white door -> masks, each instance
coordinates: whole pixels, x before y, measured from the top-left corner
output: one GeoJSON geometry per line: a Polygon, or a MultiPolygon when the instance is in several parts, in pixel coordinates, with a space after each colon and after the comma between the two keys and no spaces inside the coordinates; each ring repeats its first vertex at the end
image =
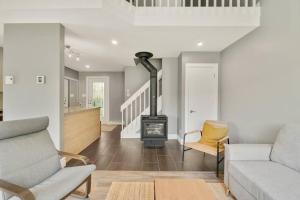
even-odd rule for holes
{"type": "Polygon", "coordinates": [[[87,107],[101,107],[100,117],[102,121],[107,122],[109,121],[109,78],[107,77],[87,77],[86,81],[87,83],[87,107]]]}
{"type": "MultiPolygon", "coordinates": [[[[205,120],[218,120],[218,64],[186,64],[186,91],[185,107],[186,113],[185,112],[186,126],[186,131],[189,131],[202,129],[202,126],[205,120]]],[[[195,141],[199,140],[200,136],[196,134],[188,139],[190,141],[195,141]]]]}
{"type": "Polygon", "coordinates": [[[67,108],[69,107],[69,81],[66,79],[64,79],[64,107],[67,108]]]}

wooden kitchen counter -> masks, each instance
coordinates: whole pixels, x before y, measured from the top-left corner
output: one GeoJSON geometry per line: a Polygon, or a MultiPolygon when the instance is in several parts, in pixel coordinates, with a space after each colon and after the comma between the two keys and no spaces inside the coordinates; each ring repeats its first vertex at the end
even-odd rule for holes
{"type": "Polygon", "coordinates": [[[77,154],[79,153],[91,144],[100,137],[101,133],[100,110],[100,108],[93,108],[75,107],[65,108],[64,121],[64,151],[77,154]]]}

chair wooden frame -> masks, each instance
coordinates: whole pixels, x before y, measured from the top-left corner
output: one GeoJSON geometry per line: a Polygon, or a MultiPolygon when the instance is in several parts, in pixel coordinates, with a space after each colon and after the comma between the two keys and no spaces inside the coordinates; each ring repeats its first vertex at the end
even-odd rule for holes
{"type": "MultiPolygon", "coordinates": [[[[207,153],[211,155],[216,156],[216,176],[219,177],[219,167],[220,163],[224,160],[224,154],[223,156],[223,157],[220,157],[222,153],[224,153],[224,150],[220,150],[220,145],[225,143],[226,141],[228,145],[230,143],[229,138],[229,136],[226,136],[221,139],[217,141],[217,145],[216,152],[215,154],[210,151],[200,150],[204,153],[204,157],[206,152],[207,153]]],[[[202,131],[200,130],[193,130],[195,131],[188,132],[184,134],[183,141],[182,162],[183,160],[184,162],[184,156],[186,151],[193,150],[191,149],[198,150],[190,147],[185,149],[186,140],[186,136],[188,135],[195,134],[200,132],[200,133],[202,137],[202,131]]],[[[200,151],[199,149],[198,151],[200,151]]]]}
{"type": "MultiPolygon", "coordinates": [[[[0,189],[5,192],[11,193],[13,195],[18,197],[22,200],[35,200],[34,194],[27,188],[22,187],[12,183],[10,183],[4,180],[0,179],[0,189]]],[[[90,176],[86,178],[83,182],[79,184],[79,186],[69,193],[64,197],[61,200],[65,199],[72,194],[85,198],[88,198],[91,190],[91,174],[90,176]],[[83,185],[84,184],[86,184],[86,191],[84,192],[77,191],[77,189],[83,185]]],[[[87,157],[75,154],[65,152],[61,151],[58,151],[58,154],[63,157],[67,157],[73,159],[75,159],[81,161],[83,165],[87,165],[90,164],[89,160],[87,157]]]]}

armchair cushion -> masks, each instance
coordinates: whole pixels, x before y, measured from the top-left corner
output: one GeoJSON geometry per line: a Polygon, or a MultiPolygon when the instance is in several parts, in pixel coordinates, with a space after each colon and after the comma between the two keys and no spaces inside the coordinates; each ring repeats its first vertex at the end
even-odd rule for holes
{"type": "Polygon", "coordinates": [[[231,181],[236,181],[249,193],[255,197],[255,199],[268,200],[277,200],[281,199],[296,200],[300,200],[300,192],[299,188],[300,182],[300,174],[294,170],[277,163],[269,161],[232,161],[229,165],[229,184],[231,184],[231,181]]]}
{"type": "MultiPolygon", "coordinates": [[[[95,165],[85,165],[87,166],[70,167],[61,169],[55,174],[44,181],[38,185],[37,185],[30,189],[34,195],[37,200],[59,200],[66,196],[68,194],[73,190],[77,188],[95,169],[95,165]]],[[[8,200],[20,200],[20,199],[16,197],[13,197],[8,200]]]]}
{"type": "MultiPolygon", "coordinates": [[[[61,169],[60,160],[58,153],[51,139],[47,130],[49,120],[47,117],[37,118],[22,120],[0,122],[0,178],[6,181],[20,186],[26,188],[30,188],[40,183],[61,169]]],[[[4,198],[5,199],[12,195],[0,191],[0,199],[4,198]]]]}
{"type": "MultiPolygon", "coordinates": [[[[226,123],[218,121],[211,121],[207,120],[207,122],[206,120],[203,126],[202,135],[202,136],[199,142],[202,144],[208,145],[216,148],[217,146],[217,142],[228,135],[228,128],[226,123]]],[[[220,146],[221,149],[225,149],[224,148],[223,142],[220,146]]]]}
{"type": "Polygon", "coordinates": [[[46,129],[40,132],[26,135],[4,140],[0,140],[0,178],[7,181],[18,185],[27,188],[29,188],[43,181],[47,178],[51,176],[61,169],[59,156],[46,129]]]}
{"type": "Polygon", "coordinates": [[[0,129],[0,140],[11,138],[23,135],[25,135],[41,131],[42,130],[46,130],[48,126],[49,122],[49,118],[47,117],[41,117],[39,118],[25,119],[21,120],[17,120],[1,122],[0,129]]]}
{"type": "Polygon", "coordinates": [[[293,125],[287,125],[282,128],[279,133],[275,142],[271,155],[271,159],[272,161],[280,163],[284,165],[300,172],[300,124],[296,125],[297,124],[293,125]]]}

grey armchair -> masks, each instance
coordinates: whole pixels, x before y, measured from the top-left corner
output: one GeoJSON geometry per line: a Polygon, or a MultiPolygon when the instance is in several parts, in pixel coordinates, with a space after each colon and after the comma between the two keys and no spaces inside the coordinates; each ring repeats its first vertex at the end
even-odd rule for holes
{"type": "Polygon", "coordinates": [[[48,117],[2,122],[0,124],[0,200],[57,200],[64,199],[72,194],[76,194],[83,198],[87,198],[90,192],[91,180],[91,174],[95,169],[95,165],[89,165],[87,158],[82,156],[63,152],[56,150],[47,130],[49,122],[48,117]],[[60,162],[61,156],[68,157],[82,161],[83,165],[81,166],[62,168],[60,162]],[[75,191],[81,186],[86,183],[86,191],[80,193],[75,191]]]}

